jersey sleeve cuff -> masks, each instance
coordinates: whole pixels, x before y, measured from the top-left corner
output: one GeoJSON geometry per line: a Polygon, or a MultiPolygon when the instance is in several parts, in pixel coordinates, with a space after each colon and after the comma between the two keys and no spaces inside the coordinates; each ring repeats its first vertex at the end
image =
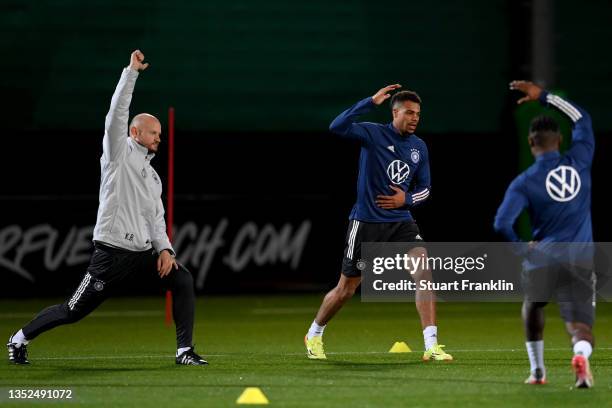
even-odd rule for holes
{"type": "Polygon", "coordinates": [[[160,254],[165,250],[168,250],[173,257],[176,257],[176,254],[169,241],[163,242],[165,241],[161,241],[153,240],[152,244],[157,253],[160,254]]]}
{"type": "Polygon", "coordinates": [[[405,196],[405,204],[410,207],[414,204],[413,194],[407,192],[405,196]]]}

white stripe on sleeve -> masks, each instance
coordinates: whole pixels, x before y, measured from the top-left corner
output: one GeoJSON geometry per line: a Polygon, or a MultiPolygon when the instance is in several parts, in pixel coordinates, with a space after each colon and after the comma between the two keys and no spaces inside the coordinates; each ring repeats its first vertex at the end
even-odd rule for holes
{"type": "Polygon", "coordinates": [[[556,107],[568,116],[569,116],[572,121],[575,122],[582,118],[582,114],[573,106],[568,102],[560,97],[552,94],[548,94],[546,98],[548,103],[549,103],[556,107]]]}
{"type": "Polygon", "coordinates": [[[427,190],[426,189],[423,193],[415,194],[413,196],[413,202],[417,202],[425,200],[429,195],[429,191],[427,190]]]}

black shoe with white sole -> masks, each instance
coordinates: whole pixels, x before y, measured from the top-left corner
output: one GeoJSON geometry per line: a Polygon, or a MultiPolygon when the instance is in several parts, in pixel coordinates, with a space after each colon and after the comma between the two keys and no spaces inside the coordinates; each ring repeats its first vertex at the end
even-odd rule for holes
{"type": "Polygon", "coordinates": [[[27,345],[23,344],[13,343],[12,340],[12,336],[11,336],[7,345],[9,360],[12,363],[21,365],[25,365],[29,364],[27,356],[27,345]]]}
{"type": "Polygon", "coordinates": [[[176,364],[189,365],[206,365],[209,363],[197,354],[195,352],[193,346],[180,355],[176,357],[176,364]]]}

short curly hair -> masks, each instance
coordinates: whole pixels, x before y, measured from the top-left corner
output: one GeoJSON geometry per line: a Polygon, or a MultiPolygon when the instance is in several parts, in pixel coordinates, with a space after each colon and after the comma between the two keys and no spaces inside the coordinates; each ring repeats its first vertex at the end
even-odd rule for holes
{"type": "Polygon", "coordinates": [[[550,147],[557,143],[561,136],[559,129],[559,125],[555,119],[549,116],[541,115],[533,119],[531,122],[529,130],[529,139],[532,140],[534,145],[540,147],[550,147]]]}
{"type": "Polygon", "coordinates": [[[390,101],[390,107],[392,110],[396,108],[396,105],[406,101],[411,101],[420,104],[422,103],[420,96],[416,92],[409,90],[406,90],[395,93],[391,98],[390,101]]]}

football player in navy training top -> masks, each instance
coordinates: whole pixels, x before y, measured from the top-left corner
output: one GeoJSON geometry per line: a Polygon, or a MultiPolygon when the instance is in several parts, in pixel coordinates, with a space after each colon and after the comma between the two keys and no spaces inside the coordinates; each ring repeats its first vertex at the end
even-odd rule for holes
{"type": "MultiPolygon", "coordinates": [[[[430,191],[430,173],[427,147],[423,140],[414,134],[420,119],[421,98],[414,91],[400,91],[391,96],[391,92],[400,88],[399,83],[381,88],[375,95],[365,98],[338,116],[330,125],[330,130],[335,134],[358,141],[361,145],[357,186],[357,200],[350,214],[341,273],[337,286],[326,295],[305,338],[308,357],[312,359],[325,359],[322,337],[326,325],[354,293],[361,281],[361,272],[357,266],[361,253],[362,242],[410,242],[412,249],[407,253],[413,257],[425,256],[424,242],[410,211],[412,207],[420,204],[428,198],[430,191]],[[370,111],[389,99],[394,121],[387,124],[356,122],[359,116],[370,111]]],[[[425,346],[424,360],[452,360],[452,356],[444,351],[437,341],[436,308],[434,293],[426,290],[416,290],[416,305],[422,324],[425,346]]],[[[413,275],[415,282],[430,279],[431,271],[422,268],[413,275]]]]}
{"type": "Polygon", "coordinates": [[[591,188],[591,168],[594,152],[594,138],[591,120],[587,112],[571,102],[550,93],[529,81],[513,81],[509,87],[525,94],[517,103],[536,101],[554,108],[566,115],[571,121],[573,126],[571,147],[563,155],[559,152],[562,136],[555,120],[548,116],[538,116],[531,122],[528,140],[535,161],[531,166],[512,181],[496,216],[494,226],[508,241],[519,242],[519,238],[513,229],[515,221],[524,209],[528,210],[532,226],[533,241],[529,243],[523,274],[525,287],[529,289],[524,300],[522,311],[526,335],[526,345],[532,372],[525,382],[529,384],[546,384],[546,373],[543,356],[544,307],[549,297],[544,298],[547,289],[555,292],[566,328],[571,337],[574,355],[572,365],[576,375],[576,388],[589,388],[594,384],[588,361],[595,343],[592,332],[594,316],[592,269],[572,270],[564,260],[572,252],[585,258],[592,257],[591,188]],[[542,248],[546,248],[547,253],[558,252],[554,257],[558,259],[563,255],[562,262],[550,262],[550,257],[545,258],[543,263],[536,255],[543,252],[542,248]]]}

